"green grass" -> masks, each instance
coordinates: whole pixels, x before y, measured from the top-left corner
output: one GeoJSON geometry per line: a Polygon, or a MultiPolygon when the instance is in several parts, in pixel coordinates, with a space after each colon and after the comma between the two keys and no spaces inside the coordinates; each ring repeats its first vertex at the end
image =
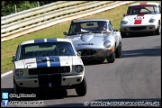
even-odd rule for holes
{"type": "MultiPolygon", "coordinates": [[[[68,31],[70,23],[70,21],[62,23],[61,23],[45,29],[35,32],[28,34],[25,35],[11,40],[3,42],[1,42],[1,73],[3,73],[5,72],[13,69],[12,57],[15,55],[16,49],[18,44],[24,41],[36,39],[51,38],[64,38],[63,32],[66,31],[68,31]]],[[[129,5],[128,3],[128,5],[124,5],[113,9],[96,14],[80,18],[78,19],[93,18],[104,18],[109,19],[112,23],[114,27],[115,28],[119,30],[120,24],[121,19],[122,21],[123,15],[124,14],[125,14],[129,5]]],[[[157,2],[161,4],[161,1],[155,1],[157,2]]]]}

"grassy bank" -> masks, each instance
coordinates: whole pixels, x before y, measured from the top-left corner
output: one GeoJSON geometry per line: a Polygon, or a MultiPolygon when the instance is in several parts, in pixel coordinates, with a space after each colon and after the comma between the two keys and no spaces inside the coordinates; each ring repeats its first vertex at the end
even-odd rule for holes
{"type": "MultiPolygon", "coordinates": [[[[16,51],[17,45],[22,42],[28,40],[38,39],[49,38],[62,38],[64,37],[63,34],[64,31],[68,31],[70,23],[70,21],[69,21],[67,22],[66,22],[59,24],[53,26],[39,31],[28,34],[25,35],[11,40],[5,42],[1,42],[1,73],[8,71],[13,69],[13,63],[11,62],[12,60],[12,56],[14,56],[16,51]]],[[[119,7],[118,7],[111,10],[105,11],[98,14],[92,15],[86,17],[80,18],[78,19],[93,18],[105,18],[111,20],[112,23],[114,27],[115,28],[119,30],[120,24],[121,19],[122,21],[123,14],[125,14],[127,10],[128,5],[124,5],[119,7]]],[[[158,1],[158,3],[161,3],[161,1],[158,1]]]]}

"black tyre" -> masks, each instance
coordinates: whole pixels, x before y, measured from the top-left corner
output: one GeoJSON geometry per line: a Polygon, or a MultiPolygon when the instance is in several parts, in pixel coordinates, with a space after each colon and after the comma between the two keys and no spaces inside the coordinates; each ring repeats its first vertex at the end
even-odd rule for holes
{"type": "Polygon", "coordinates": [[[115,52],[113,52],[107,59],[107,60],[109,63],[113,63],[115,60],[115,52]]]}
{"type": "Polygon", "coordinates": [[[105,59],[106,58],[103,59],[102,57],[101,59],[97,59],[96,62],[97,63],[103,63],[105,59]]]}
{"type": "Polygon", "coordinates": [[[126,33],[121,31],[119,32],[121,32],[121,36],[124,37],[126,37],[126,33]]]}
{"type": "Polygon", "coordinates": [[[116,50],[115,52],[115,56],[118,58],[121,57],[122,53],[122,43],[119,43],[119,45],[116,50]]]}
{"type": "Polygon", "coordinates": [[[79,96],[85,96],[87,91],[87,86],[85,78],[84,78],[82,82],[75,88],[76,92],[78,95],[79,96]]]}
{"type": "Polygon", "coordinates": [[[160,24],[155,32],[155,35],[160,35],[161,31],[161,27],[160,24]]]}
{"type": "Polygon", "coordinates": [[[17,85],[14,81],[14,93],[19,94],[17,93],[22,93],[23,91],[23,89],[18,86],[17,85]]]}

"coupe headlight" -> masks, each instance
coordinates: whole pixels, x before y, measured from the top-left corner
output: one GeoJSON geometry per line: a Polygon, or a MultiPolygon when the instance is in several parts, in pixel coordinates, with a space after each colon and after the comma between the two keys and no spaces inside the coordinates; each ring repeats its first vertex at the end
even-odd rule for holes
{"type": "Polygon", "coordinates": [[[108,40],[104,42],[104,46],[107,48],[109,48],[111,46],[111,42],[108,40]]]}
{"type": "Polygon", "coordinates": [[[83,66],[81,65],[76,65],[75,67],[75,71],[79,73],[82,72],[83,72],[83,66]]]}
{"type": "Polygon", "coordinates": [[[149,22],[151,23],[153,23],[157,20],[153,19],[150,19],[149,22]]]}
{"type": "Polygon", "coordinates": [[[15,72],[16,76],[20,77],[23,76],[24,73],[22,69],[19,69],[15,70],[15,72]]]}
{"type": "Polygon", "coordinates": [[[124,20],[120,22],[122,23],[120,24],[127,24],[129,22],[124,20]]]}

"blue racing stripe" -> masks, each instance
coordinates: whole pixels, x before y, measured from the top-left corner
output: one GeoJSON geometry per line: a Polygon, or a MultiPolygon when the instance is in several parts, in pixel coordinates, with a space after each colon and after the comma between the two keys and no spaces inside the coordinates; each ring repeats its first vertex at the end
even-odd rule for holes
{"type": "Polygon", "coordinates": [[[57,42],[57,39],[47,39],[47,42],[57,42]]]}
{"type": "Polygon", "coordinates": [[[34,43],[44,43],[44,39],[40,39],[42,40],[34,40],[34,43]]]}
{"type": "Polygon", "coordinates": [[[60,66],[60,61],[59,57],[49,57],[50,61],[50,67],[60,67],[61,65],[60,66]]]}
{"type": "Polygon", "coordinates": [[[42,68],[47,67],[47,60],[43,60],[46,58],[36,58],[37,68],[42,68]]]}

